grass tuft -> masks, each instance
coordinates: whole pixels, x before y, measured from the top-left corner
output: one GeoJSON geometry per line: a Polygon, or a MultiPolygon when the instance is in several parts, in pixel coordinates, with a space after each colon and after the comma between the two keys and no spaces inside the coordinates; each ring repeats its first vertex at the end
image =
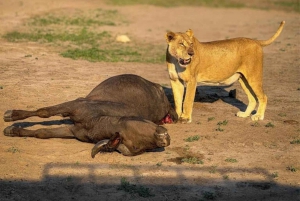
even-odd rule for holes
{"type": "Polygon", "coordinates": [[[203,161],[196,157],[188,157],[184,158],[180,161],[182,162],[192,164],[203,164],[203,161]]]}
{"type": "Polygon", "coordinates": [[[122,178],[121,179],[121,185],[116,189],[118,190],[122,190],[131,194],[137,194],[142,197],[147,198],[145,197],[149,197],[156,196],[152,193],[151,193],[150,189],[142,186],[138,186],[133,184],[130,184],[124,177],[122,178]]]}
{"type": "Polygon", "coordinates": [[[16,147],[9,147],[11,148],[7,149],[7,152],[14,153],[20,152],[20,150],[16,147]]]}
{"type": "Polygon", "coordinates": [[[191,136],[185,139],[184,140],[184,141],[189,142],[197,141],[201,138],[200,137],[199,135],[193,135],[195,136],[191,136]]]}
{"type": "Polygon", "coordinates": [[[287,168],[286,166],[286,170],[293,172],[297,172],[298,169],[293,166],[288,166],[287,168]]]}
{"type": "Polygon", "coordinates": [[[117,43],[112,33],[101,29],[101,31],[95,28],[103,25],[112,26],[120,23],[124,23],[124,17],[119,14],[116,10],[107,10],[97,9],[89,13],[85,13],[79,10],[77,14],[71,13],[67,15],[55,12],[39,16],[36,16],[28,20],[24,25],[21,32],[17,30],[4,35],[3,38],[11,42],[25,42],[29,41],[41,43],[46,43],[58,47],[61,56],[70,58],[87,60],[93,62],[97,62],[101,61],[106,62],[129,62],[152,63],[161,63],[165,62],[165,46],[153,44],[146,44],[132,40],[129,44],[117,43]]]}
{"type": "Polygon", "coordinates": [[[165,1],[157,0],[106,0],[106,3],[114,5],[123,5],[121,6],[128,5],[134,5],[138,4],[147,5],[151,5],[165,7],[189,6],[199,6],[218,7],[229,7],[240,8],[246,6],[242,3],[239,3],[235,1],[231,0],[196,0],[198,1],[192,0],[184,0],[186,1],[178,0],[163,0],[165,1]]]}
{"type": "Polygon", "coordinates": [[[265,127],[269,127],[274,128],[276,126],[270,122],[268,122],[265,126],[265,127]]]}
{"type": "Polygon", "coordinates": [[[294,140],[293,140],[289,143],[292,144],[300,144],[300,139],[296,139],[294,140]]]}
{"type": "Polygon", "coordinates": [[[236,163],[239,161],[236,159],[232,158],[228,158],[224,160],[227,162],[234,163],[236,163]]]}

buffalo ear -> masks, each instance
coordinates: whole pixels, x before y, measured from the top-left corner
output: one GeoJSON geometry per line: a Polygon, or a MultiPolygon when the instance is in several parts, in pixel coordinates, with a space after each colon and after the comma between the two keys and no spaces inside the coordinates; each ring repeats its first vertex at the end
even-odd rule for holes
{"type": "Polygon", "coordinates": [[[168,43],[172,41],[173,39],[174,41],[175,35],[176,34],[170,31],[166,33],[166,39],[168,43]]]}
{"type": "Polygon", "coordinates": [[[189,28],[186,32],[187,35],[192,39],[194,35],[193,31],[190,29],[189,28]]]}

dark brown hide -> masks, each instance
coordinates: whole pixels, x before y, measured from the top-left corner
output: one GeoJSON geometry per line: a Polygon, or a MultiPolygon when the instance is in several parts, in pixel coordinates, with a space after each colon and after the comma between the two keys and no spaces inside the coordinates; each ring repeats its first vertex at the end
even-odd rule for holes
{"type": "MultiPolygon", "coordinates": [[[[85,98],[81,98],[50,107],[41,108],[35,111],[15,110],[6,111],[4,115],[4,121],[12,121],[25,119],[32,116],[38,116],[44,118],[56,115],[69,116],[75,125],[51,129],[39,129],[34,131],[12,126],[6,128],[3,133],[7,136],[22,136],[42,138],[66,138],[75,137],[81,141],[97,143],[103,140],[108,140],[109,144],[115,145],[110,150],[117,149],[125,155],[137,155],[147,150],[159,147],[168,146],[169,142],[161,144],[161,139],[158,139],[156,134],[161,134],[160,131],[167,135],[158,135],[165,140],[169,138],[166,129],[153,123],[164,122],[164,118],[170,118],[174,121],[177,121],[177,114],[171,106],[160,85],[153,83],[135,75],[120,75],[108,79],[100,84],[85,98]],[[110,139],[115,135],[120,136],[110,139]],[[118,147],[126,147],[122,149],[118,147]]],[[[101,151],[105,151],[106,143],[102,143],[97,149],[101,151]]]]}

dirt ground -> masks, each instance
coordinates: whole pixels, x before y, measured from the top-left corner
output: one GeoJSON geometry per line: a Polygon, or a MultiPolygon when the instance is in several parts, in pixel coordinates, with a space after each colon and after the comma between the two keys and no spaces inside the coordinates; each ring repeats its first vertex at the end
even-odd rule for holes
{"type": "MultiPolygon", "coordinates": [[[[161,152],[150,152],[134,157],[126,157],[116,152],[96,155],[94,159],[89,156],[93,145],[72,139],[53,139],[45,140],[30,138],[10,138],[0,134],[0,200],[171,200],[300,200],[300,145],[289,143],[300,138],[299,114],[300,98],[300,83],[299,54],[300,28],[299,14],[271,10],[235,9],[188,7],[165,8],[150,6],[141,6],[111,7],[97,1],[87,1],[55,0],[51,1],[33,0],[28,2],[22,1],[0,1],[0,35],[16,29],[24,20],[34,15],[58,9],[72,9],[111,8],[116,9],[130,20],[129,24],[114,27],[111,31],[122,34],[126,33],[142,41],[165,44],[164,34],[167,30],[182,31],[192,28],[199,41],[206,41],[243,36],[251,38],[266,39],[274,34],[282,20],[287,21],[282,34],[272,45],[264,48],[264,89],[268,97],[268,104],[264,120],[257,123],[252,122],[250,118],[239,118],[234,115],[240,109],[244,109],[248,99],[238,83],[226,88],[198,87],[197,99],[194,106],[192,123],[167,125],[171,139],[171,145],[161,152]],[[192,156],[202,159],[203,164],[181,163],[181,159],[192,156]],[[120,188],[122,178],[126,178],[132,191],[128,193],[120,188]],[[183,140],[195,135],[200,135],[199,141],[187,142],[183,140]],[[236,89],[236,99],[228,96],[228,91],[236,89]],[[217,126],[224,120],[228,121],[227,125],[217,126]]],[[[159,84],[166,84],[170,87],[165,64],[119,63],[92,62],[63,58],[49,46],[34,42],[11,43],[0,38],[0,115],[10,109],[35,109],[56,104],[84,96],[100,82],[112,76],[125,73],[134,73],[159,84]]],[[[25,121],[31,130],[44,126],[56,126],[62,123],[59,116],[48,119],[31,118],[25,121]]],[[[0,131],[12,124],[0,119],[0,131]]]]}

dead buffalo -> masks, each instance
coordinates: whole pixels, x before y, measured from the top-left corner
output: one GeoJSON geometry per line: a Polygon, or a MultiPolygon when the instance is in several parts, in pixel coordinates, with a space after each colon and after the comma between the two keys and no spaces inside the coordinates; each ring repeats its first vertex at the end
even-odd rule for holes
{"type": "Polygon", "coordinates": [[[4,135],[13,137],[17,136],[20,137],[53,138],[70,138],[74,137],[84,142],[91,142],[96,144],[92,150],[92,157],[99,152],[110,152],[116,150],[125,155],[136,155],[155,148],[168,146],[170,143],[170,137],[165,128],[156,124],[177,122],[178,117],[175,111],[171,106],[161,86],[136,75],[126,74],[110,78],[101,83],[88,94],[85,98],[81,98],[53,106],[41,108],[35,111],[17,110],[9,110],[4,113],[4,121],[8,122],[25,119],[34,116],[45,118],[56,115],[60,115],[71,118],[74,125],[47,129],[29,130],[13,126],[10,126],[4,129],[4,135]]]}

